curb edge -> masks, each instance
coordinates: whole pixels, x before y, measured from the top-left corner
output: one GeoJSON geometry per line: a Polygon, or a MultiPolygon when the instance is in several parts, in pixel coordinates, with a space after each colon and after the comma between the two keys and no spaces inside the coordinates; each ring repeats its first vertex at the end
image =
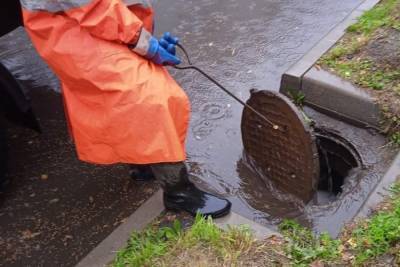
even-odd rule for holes
{"type": "Polygon", "coordinates": [[[306,92],[306,104],[313,107],[317,107],[319,111],[331,115],[333,114],[338,117],[358,126],[365,126],[375,128],[379,126],[380,119],[379,114],[379,110],[374,100],[366,91],[359,94],[353,94],[349,96],[343,89],[330,85],[326,80],[316,76],[313,67],[320,57],[328,51],[345,33],[346,28],[354,23],[358,17],[366,11],[374,7],[381,0],[365,0],[356,7],[353,11],[331,30],[298,61],[293,65],[282,75],[280,87],[279,91],[286,95],[290,92],[306,92]],[[321,99],[313,99],[307,103],[308,94],[315,94],[317,86],[319,91],[331,91],[330,94],[346,99],[347,107],[342,105],[337,105],[331,100],[329,104],[321,102],[321,99]],[[372,115],[367,118],[364,111],[372,108],[372,115]],[[352,105],[357,102],[358,110],[355,110],[352,105]]]}

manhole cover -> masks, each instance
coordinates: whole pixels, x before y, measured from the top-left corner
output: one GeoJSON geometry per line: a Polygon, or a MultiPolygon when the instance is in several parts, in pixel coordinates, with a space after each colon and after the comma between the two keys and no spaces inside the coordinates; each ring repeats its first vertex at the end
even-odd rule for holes
{"type": "Polygon", "coordinates": [[[268,179],[272,180],[274,185],[281,191],[292,194],[307,203],[312,197],[317,188],[319,172],[319,165],[318,154],[314,136],[312,130],[304,121],[303,116],[293,103],[284,96],[278,93],[269,91],[258,91],[252,90],[250,98],[247,103],[275,124],[279,126],[280,130],[276,130],[264,120],[247,108],[244,108],[241,125],[243,142],[245,151],[248,159],[252,165],[262,172],[264,179],[268,179]]]}

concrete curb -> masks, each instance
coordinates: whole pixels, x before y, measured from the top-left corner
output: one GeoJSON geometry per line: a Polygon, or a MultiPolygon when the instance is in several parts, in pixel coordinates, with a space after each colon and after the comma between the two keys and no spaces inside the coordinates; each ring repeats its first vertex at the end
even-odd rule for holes
{"type": "Polygon", "coordinates": [[[371,96],[364,90],[353,86],[350,82],[346,81],[327,71],[313,67],[303,75],[301,90],[307,98],[305,100],[306,104],[322,112],[346,121],[357,126],[368,126],[376,128],[379,128],[380,116],[380,111],[379,107],[371,96]]]}
{"type": "Polygon", "coordinates": [[[339,78],[324,71],[313,68],[318,59],[330,49],[345,33],[346,28],[355,22],[359,16],[376,5],[380,0],[366,0],[357,7],[340,23],[334,28],[324,37],[306,54],[296,63],[292,66],[282,75],[280,92],[287,95],[290,93],[302,92],[306,95],[305,103],[317,109],[322,112],[345,120],[358,126],[363,125],[367,125],[376,128],[379,126],[379,110],[372,97],[367,93],[353,86],[349,83],[339,78]]]}
{"type": "Polygon", "coordinates": [[[115,257],[117,251],[125,247],[130,236],[133,231],[139,231],[143,229],[158,216],[159,216],[164,209],[162,198],[162,190],[159,190],[141,206],[123,223],[117,228],[82,260],[75,267],[96,267],[107,266],[115,257]]]}
{"type": "Polygon", "coordinates": [[[377,206],[381,202],[390,194],[389,190],[391,185],[398,179],[400,179],[400,152],[398,154],[387,171],[384,176],[376,186],[374,190],[370,194],[367,200],[360,209],[356,217],[359,218],[366,217],[369,215],[373,208],[377,206]]]}

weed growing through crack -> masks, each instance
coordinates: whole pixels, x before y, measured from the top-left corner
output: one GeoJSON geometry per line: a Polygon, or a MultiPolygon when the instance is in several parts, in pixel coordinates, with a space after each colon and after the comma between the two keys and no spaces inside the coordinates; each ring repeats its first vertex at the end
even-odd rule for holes
{"type": "Polygon", "coordinates": [[[305,94],[302,92],[297,90],[291,89],[287,89],[287,94],[291,99],[293,103],[297,106],[301,108],[304,106],[305,100],[305,94]]]}

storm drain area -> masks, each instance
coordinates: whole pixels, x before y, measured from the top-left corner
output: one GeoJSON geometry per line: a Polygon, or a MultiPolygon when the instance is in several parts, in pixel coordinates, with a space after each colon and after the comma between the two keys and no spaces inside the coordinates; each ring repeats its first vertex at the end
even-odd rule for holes
{"type": "Polygon", "coordinates": [[[326,128],[317,128],[312,120],[307,120],[307,116],[286,97],[278,93],[252,90],[249,105],[263,114],[269,120],[282,131],[276,130],[252,110],[245,110],[242,119],[242,134],[245,152],[258,170],[262,173],[263,179],[271,181],[278,190],[291,195],[301,200],[305,205],[311,201],[326,204],[327,200],[334,200],[341,192],[349,173],[362,165],[360,156],[354,146],[344,138],[326,128]]]}
{"type": "MultiPolygon", "coordinates": [[[[254,216],[254,220],[271,226],[275,225],[285,218],[293,218],[318,232],[327,231],[333,236],[337,235],[344,224],[354,218],[376,185],[384,175],[396,153],[387,148],[385,138],[375,131],[359,128],[333,118],[307,107],[302,110],[296,107],[287,99],[278,94],[264,92],[252,92],[248,103],[285,131],[278,133],[274,131],[248,110],[244,110],[242,118],[242,136],[244,147],[244,163],[254,174],[252,179],[260,181],[266,188],[260,189],[260,182],[252,182],[259,185],[253,186],[249,181],[245,193],[246,200],[254,208],[267,214],[263,220],[260,215],[254,216]]],[[[247,173],[244,179],[250,179],[247,173]]]]}

